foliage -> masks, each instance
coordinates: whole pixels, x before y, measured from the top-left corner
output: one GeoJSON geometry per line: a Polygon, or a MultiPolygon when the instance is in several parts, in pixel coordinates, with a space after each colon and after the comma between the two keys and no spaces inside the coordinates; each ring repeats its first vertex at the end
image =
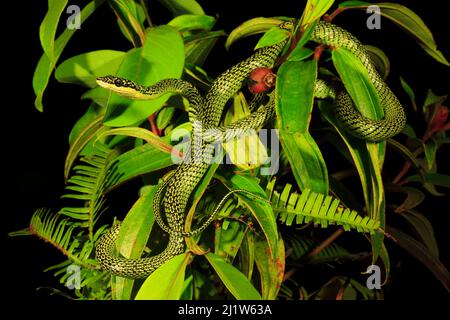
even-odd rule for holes
{"type": "MultiPolygon", "coordinates": [[[[218,39],[226,34],[223,30],[213,30],[217,18],[207,15],[195,0],[159,0],[175,17],[164,25],[154,26],[150,18],[153,14],[142,1],[122,0],[92,1],[81,11],[81,24],[96,10],[108,6],[115,13],[121,33],[130,43],[130,51],[104,50],[85,52],[59,63],[60,55],[76,30],[66,29],[56,37],[66,0],[48,1],[49,7],[39,31],[43,54],[36,68],[33,80],[37,109],[43,111],[43,95],[53,72],[59,82],[76,84],[87,88],[82,98],[92,101],[87,111],[73,126],[69,141],[70,145],[65,165],[67,206],[55,212],[41,208],[34,213],[28,228],[10,235],[34,235],[54,246],[66,256],[66,260],[50,268],[64,285],[68,280],[67,266],[80,266],[81,283],[74,297],[80,299],[295,299],[382,299],[382,291],[369,291],[358,274],[328,273],[327,282],[316,278],[314,285],[307,288],[296,278],[296,271],[309,265],[333,266],[345,263],[363,272],[369,264],[382,262],[387,284],[391,261],[385,245],[386,235],[427,266],[450,293],[450,274],[438,259],[439,252],[431,224],[425,215],[415,209],[425,198],[424,189],[432,196],[442,195],[436,187],[450,188],[450,177],[438,173],[435,154],[450,141],[445,132],[450,128],[447,108],[442,104],[448,97],[435,95],[430,89],[421,109],[413,90],[403,78],[401,83],[410,100],[412,110],[423,117],[427,128],[420,139],[419,131],[409,124],[398,138],[376,144],[358,140],[341,129],[334,116],[330,102],[315,102],[313,96],[314,80],[320,76],[331,77],[342,82],[364,114],[374,117],[382,115],[377,94],[357,59],[348,52],[327,48],[321,53],[308,40],[315,22],[322,17],[330,21],[343,11],[366,8],[371,4],[361,1],[344,1],[337,6],[332,0],[309,0],[292,33],[273,27],[286,17],[250,19],[231,32],[225,44],[228,48],[237,40],[251,35],[263,33],[257,48],[274,44],[289,38],[277,75],[277,120],[267,126],[278,128],[282,147],[279,151],[279,169],[274,178],[264,175],[261,163],[249,167],[212,165],[192,197],[186,220],[187,229],[207,216],[228,190],[245,189],[268,201],[237,193],[221,209],[214,223],[198,236],[187,240],[187,251],[169,261],[143,282],[112,276],[100,269],[94,254],[95,244],[109,224],[99,225],[99,217],[112,224],[114,211],[106,207],[109,192],[124,185],[132,179],[140,179],[143,188],[124,220],[117,249],[124,257],[135,258],[164,246],[163,233],[154,222],[151,204],[159,180],[176,167],[173,162],[182,156],[172,134],[182,132],[177,139],[185,138],[190,132],[185,100],[167,95],[152,101],[129,100],[96,86],[95,77],[112,73],[148,86],[168,77],[186,79],[206,91],[214,77],[201,68],[218,39]],[[404,168],[392,179],[382,173],[386,152],[405,159],[404,168]],[[346,170],[335,172],[333,161],[321,153],[325,140],[348,160],[346,170]],[[338,243],[337,237],[349,230],[365,246],[364,234],[371,244],[364,252],[354,253],[351,246],[338,243]],[[402,216],[412,229],[402,231],[390,225],[390,216],[402,216]],[[388,202],[385,193],[406,195],[404,203],[388,202]],[[311,115],[321,114],[320,128],[311,133],[311,115]],[[345,180],[354,175],[360,178],[361,188],[345,180]],[[319,57],[330,53],[332,64],[319,57]],[[420,250],[411,250],[416,243],[420,250]]],[[[448,65],[425,24],[414,12],[399,4],[379,3],[382,14],[413,37],[430,56],[443,64],[448,65]]],[[[249,113],[245,92],[238,92],[225,117],[225,121],[241,118],[249,113]]],[[[386,78],[389,72],[390,61],[379,48],[367,47],[379,71],[386,78]]],[[[247,143],[252,147],[263,146],[257,138],[247,143]]],[[[238,153],[245,151],[246,143],[237,142],[238,153]]],[[[276,151],[267,146],[266,154],[276,151]]]]}

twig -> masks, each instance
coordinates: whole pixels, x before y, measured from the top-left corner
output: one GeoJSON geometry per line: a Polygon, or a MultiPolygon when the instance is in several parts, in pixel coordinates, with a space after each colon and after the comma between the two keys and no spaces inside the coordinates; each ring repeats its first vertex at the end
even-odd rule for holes
{"type": "Polygon", "coordinates": [[[337,8],[335,11],[328,15],[324,15],[323,17],[324,21],[329,22],[330,22],[339,14],[346,10],[348,8],[337,8]]]}
{"type": "Polygon", "coordinates": [[[290,278],[297,270],[298,269],[294,267],[294,268],[291,269],[286,272],[285,273],[283,278],[283,282],[290,278]]]}
{"type": "Polygon", "coordinates": [[[161,136],[162,130],[157,127],[156,122],[156,113],[153,113],[148,119],[150,123],[151,127],[151,132],[158,136],[161,136]]]}
{"type": "Polygon", "coordinates": [[[142,0],[140,0],[141,4],[144,9],[144,14],[145,12],[146,19],[150,28],[154,26],[153,25],[151,19],[149,15],[148,8],[148,1],[142,0]]]}
{"type": "Polygon", "coordinates": [[[331,244],[337,237],[341,235],[341,234],[345,231],[341,228],[337,230],[330,236],[317,247],[312,251],[308,254],[308,258],[311,258],[317,255],[318,254],[331,244]]]}

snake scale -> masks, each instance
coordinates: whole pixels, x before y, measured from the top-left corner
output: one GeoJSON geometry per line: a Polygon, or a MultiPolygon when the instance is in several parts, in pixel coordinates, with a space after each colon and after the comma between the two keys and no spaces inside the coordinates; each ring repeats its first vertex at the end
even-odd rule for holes
{"type": "MultiPolygon", "coordinates": [[[[227,127],[218,127],[225,105],[242,86],[250,72],[259,67],[272,67],[286,44],[286,40],[275,45],[258,49],[253,55],[232,67],[217,77],[204,97],[188,82],[177,79],[165,79],[149,87],[141,86],[131,81],[113,76],[98,77],[97,83],[101,86],[126,96],[137,99],[152,99],[168,93],[183,95],[189,102],[189,120],[193,127],[190,149],[200,148],[203,152],[203,157],[212,155],[208,148],[207,139],[194,139],[193,135],[195,131],[217,128],[219,132],[229,132],[225,129],[260,129],[264,123],[275,115],[275,101],[272,93],[269,101],[247,117],[236,122],[227,127]]],[[[141,278],[146,277],[172,257],[184,251],[184,237],[191,236],[201,231],[211,222],[223,199],[207,220],[197,230],[188,233],[184,232],[185,213],[189,198],[209,167],[209,161],[195,161],[192,152],[186,152],[183,161],[167,181],[159,186],[153,201],[153,209],[157,222],[169,235],[168,246],[160,253],[150,257],[131,259],[119,257],[115,253],[115,244],[120,228],[120,223],[113,227],[100,238],[96,247],[96,256],[102,267],[116,275],[131,278],[141,278]],[[160,208],[164,209],[167,225],[162,218],[160,208]]],[[[348,32],[339,27],[327,22],[319,22],[312,33],[311,40],[317,43],[347,49],[359,58],[364,65],[380,97],[380,101],[384,111],[384,118],[380,120],[373,120],[363,116],[356,109],[348,93],[322,80],[317,80],[315,84],[315,97],[335,99],[337,118],[349,132],[362,139],[370,141],[379,141],[395,135],[401,131],[406,121],[404,110],[396,97],[384,82],[371,62],[368,54],[362,44],[348,32]]],[[[285,22],[280,28],[287,28],[285,22]]],[[[246,191],[244,190],[234,190],[233,192],[246,191]]],[[[261,97],[255,97],[256,102],[261,97]]]]}

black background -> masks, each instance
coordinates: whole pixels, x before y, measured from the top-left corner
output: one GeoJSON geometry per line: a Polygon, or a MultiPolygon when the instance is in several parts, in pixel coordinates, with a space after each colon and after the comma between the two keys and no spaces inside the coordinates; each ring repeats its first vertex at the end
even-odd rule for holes
{"type": "MultiPolygon", "coordinates": [[[[34,210],[40,207],[57,208],[61,206],[60,196],[64,189],[63,170],[64,161],[68,148],[68,135],[74,123],[85,111],[89,102],[78,100],[85,89],[73,85],[59,84],[52,77],[43,101],[45,110],[42,114],[34,108],[34,95],[31,85],[32,74],[42,52],[38,35],[39,25],[47,10],[46,1],[31,1],[19,9],[27,14],[26,19],[10,17],[13,22],[8,30],[14,50],[8,50],[8,55],[15,62],[5,67],[14,69],[7,81],[8,87],[2,94],[13,98],[2,107],[13,113],[4,117],[6,143],[3,158],[9,162],[6,172],[8,180],[4,202],[4,217],[2,238],[6,241],[4,268],[11,298],[45,299],[62,299],[48,296],[48,290],[35,291],[35,287],[44,286],[58,287],[59,285],[51,273],[41,272],[47,267],[61,261],[62,257],[56,250],[38,239],[30,237],[8,238],[5,233],[26,227],[34,210]]],[[[400,74],[415,89],[419,107],[424,99],[428,88],[440,95],[449,94],[450,75],[448,68],[432,59],[410,38],[402,31],[384,18],[381,30],[368,30],[365,26],[367,15],[362,11],[349,11],[338,16],[334,22],[349,30],[362,41],[382,48],[391,60],[391,74],[388,80],[389,85],[408,109],[409,120],[414,126],[424,130],[423,126],[412,113],[407,97],[398,85],[400,74]]],[[[198,0],[207,14],[219,16],[215,29],[223,29],[228,32],[245,20],[258,16],[275,16],[279,15],[299,17],[306,1],[290,0],[279,0],[268,3],[257,1],[226,1],[198,0]]],[[[393,280],[386,294],[387,299],[418,298],[432,299],[449,296],[440,284],[425,267],[405,253],[393,247],[392,255],[402,260],[401,264],[393,264],[393,280]]],[[[120,35],[113,12],[104,4],[82,26],[72,39],[59,61],[80,53],[101,49],[129,50],[130,44],[120,35]]],[[[435,0],[423,1],[405,1],[396,1],[405,5],[420,15],[432,32],[439,47],[446,57],[450,58],[448,23],[448,12],[439,6],[444,2],[435,0]]],[[[420,209],[433,223],[440,248],[442,262],[448,267],[450,263],[449,246],[449,197],[436,198],[429,196],[420,209]]],[[[244,57],[243,52],[250,53],[256,39],[237,42],[228,53],[223,47],[224,39],[220,40],[203,67],[214,77],[244,57]]],[[[162,24],[170,20],[171,14],[155,0],[149,0],[150,14],[154,24],[162,24]]],[[[125,210],[135,200],[137,189],[132,184],[120,195],[125,210]]],[[[438,159],[440,172],[450,174],[448,159],[441,150],[438,159]]],[[[387,162],[388,169],[397,172],[401,163],[387,162]]],[[[86,1],[69,1],[69,4],[85,5],[86,1]]]]}

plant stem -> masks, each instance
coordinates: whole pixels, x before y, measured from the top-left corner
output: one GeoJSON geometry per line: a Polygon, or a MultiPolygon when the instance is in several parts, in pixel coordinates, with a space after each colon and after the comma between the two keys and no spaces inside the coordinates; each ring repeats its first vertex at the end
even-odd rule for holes
{"type": "Polygon", "coordinates": [[[324,15],[323,17],[324,21],[329,22],[329,23],[339,14],[346,10],[348,8],[337,8],[335,11],[328,15],[324,15]]]}
{"type": "Polygon", "coordinates": [[[148,6],[148,1],[142,0],[140,2],[143,8],[144,8],[144,12],[146,17],[147,22],[150,28],[154,27],[153,26],[151,19],[149,15],[148,6]]]}
{"type": "Polygon", "coordinates": [[[295,268],[290,269],[289,271],[285,272],[283,279],[283,282],[290,278],[297,270],[297,268],[293,267],[295,268]]]}
{"type": "Polygon", "coordinates": [[[150,123],[151,127],[151,132],[158,136],[161,136],[161,131],[158,127],[157,129],[156,120],[156,113],[153,113],[148,119],[150,123]]]}
{"type": "Polygon", "coordinates": [[[314,53],[313,59],[316,61],[320,61],[319,60],[321,56],[321,55],[325,49],[326,46],[324,45],[319,45],[315,48],[314,53]]]}
{"type": "Polygon", "coordinates": [[[312,251],[308,254],[308,258],[311,258],[317,255],[318,254],[331,244],[331,243],[345,231],[341,228],[337,230],[330,236],[317,247],[312,251]]]}
{"type": "MultiPolygon", "coordinates": [[[[406,174],[408,172],[412,165],[410,161],[406,160],[402,168],[392,182],[395,184],[399,184],[400,185],[404,183],[401,180],[406,174]]],[[[423,136],[420,140],[421,141],[423,145],[424,144],[433,136],[433,133],[430,133],[430,131],[428,127],[423,136]]],[[[423,146],[422,146],[418,148],[413,152],[412,153],[416,156],[420,155],[424,150],[423,146]]]]}

